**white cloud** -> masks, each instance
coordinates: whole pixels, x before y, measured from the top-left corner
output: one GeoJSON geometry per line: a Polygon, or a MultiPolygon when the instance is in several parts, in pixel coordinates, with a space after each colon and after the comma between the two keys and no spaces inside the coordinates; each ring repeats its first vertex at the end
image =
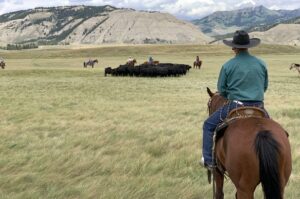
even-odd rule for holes
{"type": "Polygon", "coordinates": [[[247,0],[243,1],[237,4],[235,7],[245,7],[256,6],[256,3],[252,0],[247,0]]]}
{"type": "Polygon", "coordinates": [[[200,18],[213,12],[218,11],[231,10],[246,6],[263,5],[269,8],[274,9],[295,9],[300,8],[300,0],[52,0],[48,1],[44,0],[0,0],[0,14],[18,10],[22,10],[27,9],[44,6],[46,7],[53,6],[76,5],[80,4],[97,6],[104,5],[111,5],[117,7],[127,8],[131,8],[139,10],[151,10],[155,11],[168,12],[180,18],[189,19],[200,18]]]}

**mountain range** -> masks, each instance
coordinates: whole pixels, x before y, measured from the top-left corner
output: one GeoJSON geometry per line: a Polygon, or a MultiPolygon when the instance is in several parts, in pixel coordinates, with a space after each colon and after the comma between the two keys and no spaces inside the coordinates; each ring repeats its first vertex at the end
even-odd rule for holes
{"type": "Polygon", "coordinates": [[[0,16],[0,44],[4,45],[8,44],[36,42],[40,44],[93,44],[116,43],[129,43],[133,44],[154,43],[193,43],[204,44],[209,42],[211,38],[202,33],[198,28],[191,23],[179,20],[167,13],[140,11],[136,11],[132,9],[121,9],[106,5],[108,6],[75,6],[53,7],[43,7],[27,10],[8,13],[0,16]]]}
{"type": "Polygon", "coordinates": [[[259,6],[255,7],[250,7],[242,9],[230,11],[219,11],[212,14],[201,19],[197,19],[192,21],[192,23],[199,27],[204,33],[210,36],[224,35],[233,32],[238,29],[243,29],[249,31],[263,31],[275,26],[280,23],[283,23],[289,20],[293,20],[295,18],[300,16],[300,9],[292,10],[271,10],[263,6],[259,6]]]}
{"type": "Polygon", "coordinates": [[[182,43],[201,44],[206,44],[218,39],[230,38],[237,29],[244,29],[252,33],[249,35],[263,38],[264,43],[296,45],[300,45],[300,9],[292,10],[272,10],[268,9],[263,6],[251,7],[230,11],[219,11],[200,19],[191,22],[179,20],[170,14],[153,11],[138,11],[131,9],[118,8],[107,5],[105,6],[74,6],[52,7],[41,7],[33,9],[18,11],[0,15],[0,48],[9,44],[36,44],[40,45],[63,44],[153,44],[161,43],[162,44],[178,44],[182,43]]]}

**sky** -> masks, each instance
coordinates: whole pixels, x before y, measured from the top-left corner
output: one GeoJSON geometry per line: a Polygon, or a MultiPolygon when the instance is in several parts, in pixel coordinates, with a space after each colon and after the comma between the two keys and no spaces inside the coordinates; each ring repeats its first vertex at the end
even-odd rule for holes
{"type": "Polygon", "coordinates": [[[114,6],[120,8],[132,8],[138,10],[154,11],[167,12],[172,14],[181,19],[199,19],[212,13],[216,11],[221,11],[232,10],[246,7],[262,5],[270,9],[276,9],[274,10],[282,9],[291,10],[300,8],[300,0],[0,0],[0,15],[6,13],[19,10],[31,9],[37,7],[67,6],[70,5],[85,5],[98,6],[109,5],[114,6]]]}

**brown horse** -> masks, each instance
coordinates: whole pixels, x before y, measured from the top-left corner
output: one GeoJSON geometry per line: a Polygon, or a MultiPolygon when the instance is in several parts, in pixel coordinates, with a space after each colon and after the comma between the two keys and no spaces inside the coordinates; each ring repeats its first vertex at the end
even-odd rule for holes
{"type": "Polygon", "coordinates": [[[84,68],[85,68],[89,65],[93,67],[91,68],[94,68],[95,63],[98,63],[98,60],[96,59],[94,60],[89,60],[83,63],[84,68]]]}
{"type": "MultiPolygon", "coordinates": [[[[159,63],[159,61],[153,61],[152,64],[154,65],[158,65],[159,63]]],[[[151,64],[147,61],[142,64],[146,65],[151,64]]]]}
{"type": "Polygon", "coordinates": [[[290,67],[290,69],[291,71],[294,67],[298,72],[300,76],[300,64],[292,63],[290,67]]]}
{"type": "MultiPolygon", "coordinates": [[[[284,189],[290,176],[292,167],[291,162],[291,149],[287,134],[283,128],[277,123],[271,119],[260,117],[248,117],[237,119],[228,125],[224,132],[223,136],[219,138],[215,146],[215,158],[218,166],[213,171],[215,192],[214,195],[216,199],[224,199],[223,189],[224,175],[226,171],[236,188],[236,199],[253,199],[255,190],[258,184],[262,184],[265,199],[283,199],[284,195],[284,189]]],[[[225,104],[227,100],[217,93],[212,93],[208,87],[207,89],[210,99],[208,105],[210,115],[219,108],[225,104]]]]}
{"type": "Polygon", "coordinates": [[[126,65],[133,66],[137,63],[136,59],[133,59],[128,61],[127,60],[126,65]]]}
{"type": "Polygon", "coordinates": [[[194,61],[193,66],[193,68],[197,68],[195,69],[199,68],[200,70],[202,63],[201,59],[200,61],[194,61]]]}
{"type": "Polygon", "coordinates": [[[0,61],[0,66],[3,70],[5,67],[5,62],[4,61],[0,61]]]}

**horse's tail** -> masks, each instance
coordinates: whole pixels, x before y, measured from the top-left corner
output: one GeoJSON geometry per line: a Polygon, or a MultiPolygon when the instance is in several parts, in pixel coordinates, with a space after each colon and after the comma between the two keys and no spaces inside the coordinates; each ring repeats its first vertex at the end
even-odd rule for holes
{"type": "Polygon", "coordinates": [[[255,141],[255,148],[259,161],[259,165],[260,179],[265,196],[266,199],[282,199],[282,194],[280,181],[279,168],[279,161],[278,159],[280,147],[278,142],[274,139],[270,131],[260,131],[257,135],[255,141]]]}

